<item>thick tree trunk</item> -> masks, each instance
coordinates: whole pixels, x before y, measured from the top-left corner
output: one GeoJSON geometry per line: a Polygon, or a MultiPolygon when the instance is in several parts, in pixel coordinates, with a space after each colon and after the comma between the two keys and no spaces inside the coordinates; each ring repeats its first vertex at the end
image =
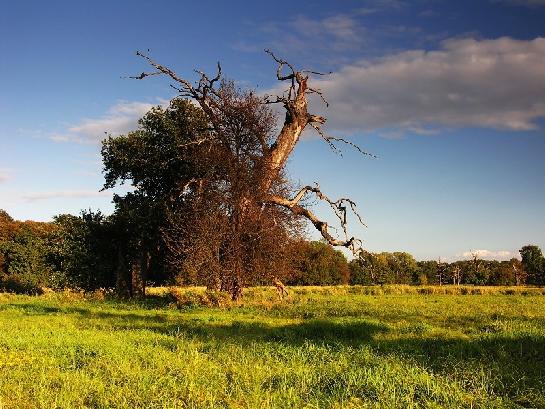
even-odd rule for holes
{"type": "Polygon", "coordinates": [[[145,297],[145,285],[149,267],[150,260],[150,256],[148,251],[142,250],[138,258],[132,263],[131,274],[131,297],[145,297]]]}
{"type": "Polygon", "coordinates": [[[118,253],[118,262],[116,272],[116,291],[119,296],[126,297],[141,297],[145,296],[145,282],[149,268],[150,258],[149,252],[145,251],[142,251],[139,257],[128,265],[126,258],[121,248],[118,253]]]}
{"type": "Polygon", "coordinates": [[[131,297],[131,288],[129,276],[129,271],[127,267],[125,257],[121,248],[118,251],[118,256],[116,272],[116,291],[119,296],[124,297],[131,297]]]}

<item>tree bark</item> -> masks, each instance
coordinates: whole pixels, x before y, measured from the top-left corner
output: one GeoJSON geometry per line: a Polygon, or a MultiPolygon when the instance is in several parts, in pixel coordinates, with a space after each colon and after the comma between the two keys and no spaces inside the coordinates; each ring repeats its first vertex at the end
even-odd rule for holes
{"type": "Polygon", "coordinates": [[[118,248],[118,256],[116,272],[116,291],[119,296],[124,297],[131,297],[131,290],[129,276],[129,272],[126,263],[125,257],[121,248],[118,248]]]}
{"type": "Polygon", "coordinates": [[[139,258],[132,263],[131,274],[131,297],[145,297],[145,282],[148,270],[149,264],[149,253],[144,250],[140,252],[139,258]]]}

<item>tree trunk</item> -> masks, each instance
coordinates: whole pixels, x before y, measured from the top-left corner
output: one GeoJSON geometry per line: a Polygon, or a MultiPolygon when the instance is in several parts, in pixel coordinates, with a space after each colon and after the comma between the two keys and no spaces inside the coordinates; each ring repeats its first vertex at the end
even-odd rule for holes
{"type": "Polygon", "coordinates": [[[145,284],[148,271],[149,267],[150,257],[149,252],[142,250],[139,255],[138,259],[133,262],[131,270],[131,297],[145,297],[145,284]]]}
{"type": "Polygon", "coordinates": [[[116,272],[116,291],[119,296],[126,297],[131,297],[131,290],[129,276],[129,272],[127,268],[126,263],[125,257],[121,248],[118,248],[118,258],[116,272]]]}

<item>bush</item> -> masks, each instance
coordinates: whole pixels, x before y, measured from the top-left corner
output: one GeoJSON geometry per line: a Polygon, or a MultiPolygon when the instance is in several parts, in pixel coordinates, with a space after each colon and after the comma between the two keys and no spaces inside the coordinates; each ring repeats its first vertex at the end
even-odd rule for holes
{"type": "Polygon", "coordinates": [[[28,294],[40,294],[40,287],[62,288],[66,283],[66,278],[64,274],[56,269],[52,260],[55,253],[55,227],[49,223],[27,222],[13,222],[10,230],[0,242],[0,288],[5,291],[28,294]]]}
{"type": "Polygon", "coordinates": [[[3,274],[0,277],[0,291],[21,294],[35,295],[42,294],[43,292],[41,283],[34,280],[32,276],[30,277],[23,274],[16,273],[11,275],[3,274]]]}
{"type": "Polygon", "coordinates": [[[188,290],[177,287],[171,287],[169,292],[176,304],[178,308],[216,307],[223,308],[231,305],[232,303],[230,295],[225,292],[211,290],[207,290],[203,292],[198,290],[188,290]]]}

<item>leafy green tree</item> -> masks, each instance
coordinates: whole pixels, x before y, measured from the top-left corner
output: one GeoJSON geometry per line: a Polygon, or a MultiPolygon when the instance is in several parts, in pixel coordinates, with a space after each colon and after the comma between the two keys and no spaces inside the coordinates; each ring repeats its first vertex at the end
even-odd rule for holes
{"type": "MultiPolygon", "coordinates": [[[[200,108],[186,100],[174,99],[166,110],[157,106],[142,118],[139,129],[126,135],[105,140],[102,149],[106,189],[129,180],[135,189],[124,196],[115,196],[116,211],[112,218],[119,236],[117,286],[118,290],[129,295],[137,295],[144,291],[144,282],[150,278],[151,266],[160,266],[181,283],[204,283],[210,287],[230,291],[234,297],[239,297],[242,286],[250,284],[286,264],[286,248],[291,230],[295,231],[297,226],[291,213],[283,208],[267,206],[259,202],[259,153],[267,142],[274,119],[272,112],[261,103],[258,98],[238,91],[232,83],[224,83],[220,90],[223,116],[220,135],[211,143],[209,120],[200,108]]],[[[284,179],[278,178],[270,184],[279,192],[284,179]]]]}
{"type": "Polygon", "coordinates": [[[417,274],[417,263],[413,256],[406,252],[396,252],[388,254],[388,262],[390,269],[392,275],[393,275],[392,279],[394,283],[405,284],[409,284],[415,281],[417,274]]]}
{"type": "Polygon", "coordinates": [[[114,227],[110,218],[106,217],[100,212],[94,212],[90,211],[82,211],[80,217],[69,215],[59,215],[54,218],[54,223],[59,227],[56,231],[54,242],[55,244],[54,261],[56,269],[64,273],[70,286],[90,290],[101,288],[112,288],[115,284],[115,273],[117,258],[117,244],[114,227]]]}
{"type": "Polygon", "coordinates": [[[438,282],[437,278],[438,274],[438,262],[435,260],[427,260],[423,261],[417,261],[417,272],[418,280],[416,284],[424,285],[429,284],[437,284],[438,282]]]}
{"type": "Polygon", "coordinates": [[[29,293],[38,293],[41,287],[52,287],[56,288],[64,286],[66,282],[63,273],[55,269],[53,260],[54,248],[53,239],[56,227],[49,223],[27,222],[20,222],[12,221],[7,236],[0,240],[0,258],[2,270],[0,274],[0,287],[10,291],[29,293]]]}
{"type": "Polygon", "coordinates": [[[356,259],[352,260],[350,264],[351,274],[351,283],[354,284],[368,285],[373,284],[384,284],[388,282],[391,274],[390,267],[388,263],[388,258],[385,253],[373,253],[366,251],[362,251],[356,259]]]}
{"type": "Polygon", "coordinates": [[[292,285],[331,285],[348,284],[350,277],[350,269],[346,258],[342,252],[333,248],[331,245],[322,241],[314,241],[310,242],[304,241],[298,243],[299,251],[299,257],[295,274],[286,281],[292,285]]]}
{"type": "MultiPolygon", "coordinates": [[[[135,190],[123,196],[115,195],[116,211],[111,220],[117,236],[118,249],[116,282],[119,293],[130,295],[137,295],[144,292],[145,283],[150,277],[150,266],[154,265],[163,272],[167,270],[165,258],[166,251],[162,232],[168,225],[169,211],[176,208],[183,212],[188,209],[183,199],[188,183],[209,170],[199,166],[199,156],[193,147],[198,147],[198,141],[205,137],[208,127],[207,121],[201,110],[185,100],[174,99],[168,108],[156,107],[149,111],[139,122],[140,126],[138,130],[119,137],[110,137],[103,141],[102,151],[105,179],[104,189],[129,181],[135,190]]],[[[166,274],[158,274],[164,279],[166,274]]]]}
{"type": "MultiPolygon", "coordinates": [[[[4,210],[0,208],[0,246],[11,237],[13,233],[14,223],[14,219],[4,210]]],[[[0,250],[0,274],[5,273],[5,260],[3,255],[0,250]]]]}
{"type": "Polygon", "coordinates": [[[418,281],[419,268],[417,263],[413,256],[405,252],[389,252],[373,253],[362,251],[358,258],[351,262],[351,282],[354,284],[391,284],[395,283],[402,284],[410,284],[418,281]]]}
{"type": "Polygon", "coordinates": [[[519,285],[524,284],[526,279],[524,270],[521,261],[513,257],[510,261],[492,261],[487,263],[490,274],[488,285],[504,285],[506,286],[519,285]]]}
{"type": "Polygon", "coordinates": [[[525,284],[527,280],[528,276],[528,275],[521,261],[515,258],[512,258],[509,262],[509,269],[513,275],[514,281],[517,286],[525,284]]]}
{"type": "Polygon", "coordinates": [[[522,264],[525,270],[528,274],[528,283],[535,285],[545,285],[545,260],[541,250],[538,246],[534,245],[526,245],[521,248],[520,252],[522,259],[522,264]]]}
{"type": "Polygon", "coordinates": [[[374,261],[374,254],[364,250],[365,251],[360,252],[359,256],[350,261],[349,265],[350,269],[350,283],[353,285],[369,285],[378,283],[378,278],[376,275],[376,271],[374,261]]]}
{"type": "Polygon", "coordinates": [[[0,208],[0,225],[4,225],[6,223],[10,223],[14,222],[14,219],[7,213],[8,212],[0,208]]]}

